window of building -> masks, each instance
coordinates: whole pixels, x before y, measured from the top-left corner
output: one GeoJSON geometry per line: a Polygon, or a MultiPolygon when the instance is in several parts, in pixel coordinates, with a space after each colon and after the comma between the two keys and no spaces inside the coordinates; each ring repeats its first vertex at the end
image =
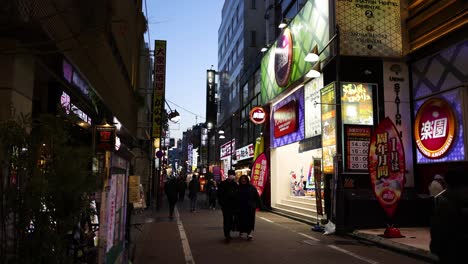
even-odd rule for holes
{"type": "Polygon", "coordinates": [[[256,31],[252,31],[250,32],[251,34],[251,41],[250,46],[252,47],[256,47],[256,31]]]}

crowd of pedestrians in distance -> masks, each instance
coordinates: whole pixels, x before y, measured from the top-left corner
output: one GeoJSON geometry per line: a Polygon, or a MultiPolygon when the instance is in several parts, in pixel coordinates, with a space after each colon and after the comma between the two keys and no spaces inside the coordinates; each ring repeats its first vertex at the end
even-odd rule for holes
{"type": "MultiPolygon", "coordinates": [[[[208,209],[215,210],[218,203],[222,210],[223,220],[223,230],[225,241],[228,242],[232,239],[231,232],[239,232],[239,237],[249,240],[253,240],[253,233],[255,226],[255,217],[257,209],[260,207],[260,198],[257,189],[251,184],[248,175],[243,175],[236,181],[235,170],[229,170],[227,178],[219,183],[213,178],[209,178],[204,189],[208,202],[208,209]]],[[[190,200],[190,212],[195,213],[197,209],[197,202],[199,193],[201,190],[200,180],[198,175],[194,174],[188,184],[182,175],[178,177],[170,176],[165,183],[164,188],[169,205],[169,218],[173,220],[175,207],[177,201],[183,201],[185,197],[186,189],[188,190],[188,196],[190,200]]]]}

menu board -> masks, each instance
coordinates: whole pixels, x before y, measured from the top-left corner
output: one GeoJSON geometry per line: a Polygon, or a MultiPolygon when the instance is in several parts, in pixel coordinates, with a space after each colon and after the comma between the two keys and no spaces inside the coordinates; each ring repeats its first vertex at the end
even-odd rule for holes
{"type": "Polygon", "coordinates": [[[371,136],[372,130],[372,126],[354,125],[344,125],[346,153],[346,169],[349,171],[367,171],[368,167],[368,154],[369,144],[371,136]]]}

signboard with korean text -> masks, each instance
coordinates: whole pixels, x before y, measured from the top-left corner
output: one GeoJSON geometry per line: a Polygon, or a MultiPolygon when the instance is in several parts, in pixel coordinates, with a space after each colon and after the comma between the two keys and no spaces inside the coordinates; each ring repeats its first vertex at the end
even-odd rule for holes
{"type": "Polygon", "coordinates": [[[456,120],[455,115],[450,104],[443,98],[436,97],[428,100],[420,107],[416,115],[414,126],[414,135],[417,148],[421,154],[430,159],[436,159],[442,157],[447,154],[454,141],[456,134],[457,123],[456,120]]]}
{"type": "Polygon", "coordinates": [[[267,180],[268,174],[268,164],[267,159],[265,153],[263,153],[259,155],[255,161],[252,166],[251,175],[251,183],[257,190],[260,197],[262,194],[267,180]]]}
{"type": "Polygon", "coordinates": [[[164,109],[165,95],[166,64],[166,50],[167,42],[164,40],[155,40],[154,61],[154,77],[153,102],[152,129],[152,137],[157,138],[162,137],[162,129],[163,119],[165,115],[164,109]]]}
{"type": "Polygon", "coordinates": [[[336,107],[335,84],[331,83],[321,90],[321,108],[322,130],[322,147],[323,173],[332,173],[334,169],[333,162],[333,158],[336,153],[336,107]]]}
{"type": "Polygon", "coordinates": [[[340,27],[340,51],[341,55],[358,56],[389,57],[401,57],[403,48],[402,35],[402,26],[400,1],[394,0],[338,0],[336,3],[336,22],[340,27]]]}
{"type": "Polygon", "coordinates": [[[373,88],[378,87],[374,84],[358,83],[347,83],[341,82],[341,100],[342,120],[344,124],[350,124],[373,125],[373,103],[372,96],[373,88]]]}
{"type": "Polygon", "coordinates": [[[405,185],[405,155],[403,145],[399,133],[390,118],[383,119],[372,134],[369,149],[368,169],[375,196],[382,207],[388,216],[392,217],[396,209],[405,185]]]}
{"type": "Polygon", "coordinates": [[[346,170],[351,171],[368,171],[368,154],[369,146],[372,130],[372,126],[354,125],[344,125],[344,137],[346,153],[345,166],[346,170]]]}
{"type": "Polygon", "coordinates": [[[254,147],[253,143],[238,149],[236,149],[236,160],[239,161],[251,158],[254,156],[254,147]]]}

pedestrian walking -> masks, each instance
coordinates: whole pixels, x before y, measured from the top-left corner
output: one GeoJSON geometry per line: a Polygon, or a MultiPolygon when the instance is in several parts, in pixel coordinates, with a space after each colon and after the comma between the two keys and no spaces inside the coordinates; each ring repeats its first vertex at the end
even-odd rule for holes
{"type": "Polygon", "coordinates": [[[253,233],[255,225],[255,221],[256,209],[260,207],[260,198],[257,189],[251,184],[249,179],[247,175],[242,175],[239,179],[239,236],[243,237],[244,232],[247,236],[247,239],[250,240],[253,238],[253,233]]]}
{"type": "Polygon", "coordinates": [[[217,184],[216,182],[212,177],[209,182],[209,184],[207,184],[207,192],[209,204],[209,209],[215,210],[216,206],[217,192],[217,184]]]}
{"type": "Polygon", "coordinates": [[[445,176],[445,180],[447,184],[447,190],[442,194],[437,196],[438,200],[435,207],[431,221],[430,233],[431,235],[430,250],[439,257],[439,263],[445,264],[448,263],[465,263],[467,258],[465,255],[468,243],[468,176],[461,170],[457,170],[451,169],[445,176]]]}
{"type": "Polygon", "coordinates": [[[184,175],[179,175],[177,182],[178,190],[178,201],[183,202],[185,197],[185,194],[187,187],[185,180],[186,179],[182,176],[184,175]]]}
{"type": "Polygon", "coordinates": [[[169,218],[173,220],[173,216],[176,203],[178,199],[178,192],[177,181],[175,177],[171,176],[172,177],[169,177],[164,186],[164,190],[166,194],[168,200],[169,206],[169,218]]]}
{"type": "Polygon", "coordinates": [[[190,208],[191,212],[195,212],[196,211],[197,199],[198,194],[200,190],[200,183],[197,176],[195,175],[193,175],[192,179],[189,183],[189,192],[190,204],[190,208]]]}
{"type": "Polygon", "coordinates": [[[236,227],[236,219],[239,209],[239,204],[238,185],[235,181],[235,170],[228,170],[228,178],[220,183],[217,193],[219,203],[222,209],[223,217],[223,225],[224,237],[227,242],[232,239],[230,232],[235,231],[236,227]]]}

